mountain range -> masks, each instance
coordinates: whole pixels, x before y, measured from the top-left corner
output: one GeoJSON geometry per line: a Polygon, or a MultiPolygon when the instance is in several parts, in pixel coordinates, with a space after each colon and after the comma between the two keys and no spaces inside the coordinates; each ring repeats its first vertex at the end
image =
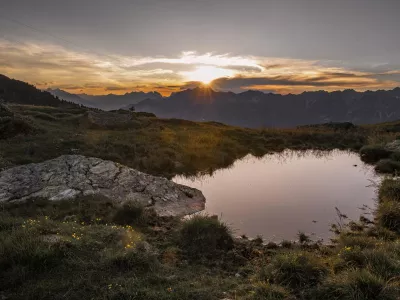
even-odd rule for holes
{"type": "Polygon", "coordinates": [[[324,91],[306,92],[296,95],[292,94],[284,95],[254,91],[248,91],[237,94],[230,92],[218,92],[208,88],[196,88],[172,94],[170,97],[162,99],[149,99],[142,101],[135,106],[136,111],[151,112],[162,118],[176,118],[197,121],[214,121],[244,127],[291,127],[300,125],[315,124],[331,122],[351,122],[355,124],[366,124],[390,121],[400,119],[400,89],[359,92],[352,90],[329,92],[324,91]]]}
{"type": "Polygon", "coordinates": [[[355,124],[371,124],[392,121],[400,119],[400,89],[359,92],[352,90],[329,92],[324,91],[306,92],[296,95],[292,94],[284,95],[254,91],[247,91],[242,93],[224,92],[219,92],[207,87],[200,87],[174,93],[169,97],[162,97],[158,92],[133,92],[122,95],[116,95],[112,94],[100,96],[80,94],[75,95],[58,89],[54,90],[41,91],[29,84],[0,75],[0,98],[7,102],[23,104],[73,107],[79,105],[107,110],[135,107],[135,111],[152,113],[162,118],[174,118],[198,121],[214,121],[237,126],[257,128],[262,127],[292,127],[301,125],[316,124],[332,122],[351,122],[355,124]]]}
{"type": "Polygon", "coordinates": [[[60,89],[47,89],[47,91],[53,95],[65,100],[78,104],[90,107],[98,108],[104,110],[114,110],[122,108],[127,108],[140,102],[146,99],[162,99],[162,95],[157,92],[151,92],[147,93],[141,92],[132,92],[121,95],[112,94],[104,95],[73,94],[72,94],[60,89]]]}

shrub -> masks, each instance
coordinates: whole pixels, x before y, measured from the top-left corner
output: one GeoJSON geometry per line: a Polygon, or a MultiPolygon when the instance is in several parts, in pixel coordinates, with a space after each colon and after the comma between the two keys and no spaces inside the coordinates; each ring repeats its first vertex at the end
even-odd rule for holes
{"type": "Polygon", "coordinates": [[[277,256],[272,260],[269,271],[269,279],[275,283],[295,289],[300,289],[318,284],[320,282],[325,278],[328,273],[328,270],[318,258],[307,253],[289,253],[283,254],[277,256]]]}
{"type": "Polygon", "coordinates": [[[342,270],[346,268],[352,267],[357,268],[366,268],[374,274],[387,280],[400,274],[400,265],[391,252],[380,249],[369,249],[361,250],[358,248],[352,248],[348,247],[341,250],[340,254],[341,261],[335,266],[336,270],[342,270]]]}
{"type": "Polygon", "coordinates": [[[133,249],[129,249],[123,252],[118,254],[112,258],[112,263],[116,266],[122,270],[134,270],[138,272],[147,272],[154,271],[159,268],[160,265],[157,254],[151,247],[147,242],[138,242],[136,246],[133,249]]]}
{"type": "Polygon", "coordinates": [[[377,145],[369,145],[362,147],[360,150],[360,155],[362,160],[366,162],[373,163],[377,162],[382,159],[388,158],[390,156],[391,152],[391,151],[386,150],[383,146],[377,145]]]}
{"type": "Polygon", "coordinates": [[[30,133],[36,132],[36,128],[31,124],[28,119],[23,118],[19,117],[3,117],[1,118],[0,119],[0,140],[2,139],[6,139],[11,138],[17,135],[26,135],[30,133]]]}
{"type": "Polygon", "coordinates": [[[382,159],[377,163],[375,167],[375,171],[381,173],[394,174],[400,170],[400,162],[391,160],[392,159],[382,159]]]}
{"type": "Polygon", "coordinates": [[[400,233],[400,202],[391,201],[387,201],[380,204],[377,211],[377,218],[379,225],[380,225],[390,230],[400,233]]]}
{"type": "Polygon", "coordinates": [[[143,221],[144,215],[144,210],[143,206],[136,202],[127,202],[122,205],[122,206],[118,208],[113,217],[113,222],[120,225],[135,224],[137,224],[143,221]]]}
{"type": "Polygon", "coordinates": [[[157,116],[153,113],[145,112],[135,112],[135,115],[138,117],[155,117],[157,116]]]}
{"type": "Polygon", "coordinates": [[[215,218],[207,216],[195,216],[184,223],[180,231],[180,243],[183,250],[188,254],[194,258],[209,257],[229,250],[233,248],[233,239],[230,230],[226,225],[215,218]]]}
{"type": "Polygon", "coordinates": [[[40,269],[45,268],[53,264],[58,262],[62,254],[58,250],[56,246],[50,245],[41,239],[38,235],[31,231],[19,229],[14,231],[10,234],[6,232],[0,236],[0,268],[5,268],[17,265],[29,266],[36,269],[40,269]]]}
{"type": "Polygon", "coordinates": [[[276,249],[280,247],[274,242],[268,242],[266,246],[267,249],[276,249]]]}
{"type": "Polygon", "coordinates": [[[395,161],[400,161],[400,152],[394,152],[390,155],[390,159],[394,160],[395,161]]]}
{"type": "Polygon", "coordinates": [[[400,295],[399,290],[394,285],[390,285],[382,279],[372,274],[366,270],[354,270],[349,272],[339,274],[329,278],[319,287],[310,293],[312,295],[308,298],[315,300],[323,299],[328,300],[386,300],[396,300],[400,295]]]}
{"type": "Polygon", "coordinates": [[[385,178],[382,182],[379,189],[379,193],[378,196],[380,201],[386,201],[384,200],[392,201],[396,201],[400,202],[400,181],[395,179],[385,178]]]}
{"type": "Polygon", "coordinates": [[[387,251],[381,250],[365,250],[363,253],[365,257],[366,261],[366,268],[376,275],[383,278],[387,280],[397,277],[400,273],[400,263],[398,257],[393,256],[393,254],[387,251]]]}
{"type": "Polygon", "coordinates": [[[303,232],[301,232],[299,231],[297,235],[299,240],[300,244],[307,244],[311,241],[310,237],[303,232]]]}
{"type": "Polygon", "coordinates": [[[361,249],[370,248],[374,248],[377,242],[377,238],[371,237],[364,235],[349,235],[349,234],[345,232],[340,235],[339,240],[339,244],[343,247],[359,248],[361,249]]]}
{"type": "Polygon", "coordinates": [[[281,247],[286,248],[291,248],[293,246],[293,242],[288,240],[283,240],[281,243],[281,247]]]}
{"type": "Polygon", "coordinates": [[[393,232],[388,229],[381,226],[377,226],[377,225],[367,229],[366,232],[367,236],[373,237],[386,241],[392,241],[396,239],[397,237],[396,233],[393,232]]]}

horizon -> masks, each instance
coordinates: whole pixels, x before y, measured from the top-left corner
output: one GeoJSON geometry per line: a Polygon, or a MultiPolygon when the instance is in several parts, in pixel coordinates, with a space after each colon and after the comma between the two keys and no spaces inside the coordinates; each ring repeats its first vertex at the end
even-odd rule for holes
{"type": "MultiPolygon", "coordinates": [[[[216,90],[208,85],[203,84],[195,87],[191,87],[174,92],[172,93],[176,93],[188,91],[192,91],[196,89],[210,89],[216,93],[229,93],[240,94],[248,92],[259,92],[265,94],[271,94],[284,96],[293,95],[300,95],[304,93],[316,93],[320,92],[331,93],[343,92],[348,91],[352,91],[361,93],[366,92],[372,92],[385,91],[383,92],[392,91],[398,89],[400,89],[400,85],[396,87],[389,89],[382,89],[372,90],[358,91],[354,89],[347,89],[327,91],[328,90],[322,90],[304,91],[297,93],[280,93],[268,92],[259,90],[255,90],[249,89],[236,92],[227,90],[228,91],[224,91],[216,90]]],[[[136,90],[131,90],[121,94],[114,93],[100,94],[94,95],[96,94],[76,93],[78,94],[71,93],[69,94],[80,96],[80,95],[93,96],[103,96],[114,95],[121,96],[126,95],[132,93],[139,93],[144,91],[136,90]]],[[[57,88],[51,89],[50,88],[42,91],[53,91],[58,90],[63,92],[70,93],[65,90],[57,88]]],[[[157,91],[149,91],[143,93],[157,93],[157,91]]],[[[159,93],[165,98],[169,98],[172,94],[166,96],[159,93]]]]}
{"type": "Polygon", "coordinates": [[[343,0],[321,3],[315,0],[270,0],[266,1],[250,0],[246,3],[236,0],[205,0],[193,2],[180,0],[116,1],[119,3],[102,3],[92,0],[81,3],[77,0],[61,3],[45,0],[32,1],[17,0],[0,4],[0,10],[6,12],[8,16],[0,15],[0,73],[32,84],[41,89],[58,88],[74,94],[85,93],[91,95],[123,94],[133,91],[156,91],[166,97],[175,92],[205,84],[218,91],[241,92],[251,90],[281,94],[299,94],[306,91],[333,91],[351,89],[361,92],[369,90],[389,90],[400,86],[400,41],[396,38],[396,30],[400,25],[396,12],[400,10],[400,3],[395,0],[386,0],[369,4],[362,0],[343,0]]]}

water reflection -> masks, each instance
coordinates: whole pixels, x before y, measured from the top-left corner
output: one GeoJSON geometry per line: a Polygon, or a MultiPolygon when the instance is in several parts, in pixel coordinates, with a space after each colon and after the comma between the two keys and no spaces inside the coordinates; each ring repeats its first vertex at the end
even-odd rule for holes
{"type": "Polygon", "coordinates": [[[215,172],[211,175],[204,175],[187,178],[180,176],[173,178],[175,182],[200,189],[207,199],[206,208],[207,213],[220,215],[222,219],[232,226],[237,234],[244,233],[249,236],[263,235],[265,239],[279,241],[283,239],[293,239],[299,230],[312,234],[315,238],[328,239],[331,235],[329,229],[331,224],[337,221],[336,207],[351,219],[357,220],[361,214],[368,214],[375,205],[375,187],[373,183],[379,182],[379,178],[374,172],[372,167],[363,163],[357,154],[344,151],[283,151],[285,152],[268,155],[260,159],[250,155],[236,162],[228,169],[222,169],[215,172]]]}

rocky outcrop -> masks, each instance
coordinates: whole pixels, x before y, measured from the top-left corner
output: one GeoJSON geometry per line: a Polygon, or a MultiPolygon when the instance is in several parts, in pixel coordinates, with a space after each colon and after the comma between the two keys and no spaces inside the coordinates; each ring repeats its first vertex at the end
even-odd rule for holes
{"type": "Polygon", "coordinates": [[[119,111],[110,112],[98,111],[88,111],[86,115],[89,125],[93,127],[108,128],[117,128],[130,126],[134,126],[137,122],[137,120],[132,112],[128,111],[121,110],[119,111]]]}
{"type": "Polygon", "coordinates": [[[392,151],[400,152],[400,140],[395,140],[391,142],[390,142],[385,145],[385,147],[387,150],[392,151]]]}
{"type": "Polygon", "coordinates": [[[118,202],[135,201],[147,207],[152,207],[159,216],[182,216],[203,210],[205,205],[205,199],[200,191],[192,188],[174,183],[164,178],[149,175],[111,161],[107,161],[96,158],[74,155],[66,155],[42,163],[23,165],[0,172],[0,202],[23,201],[34,198],[44,198],[55,201],[75,198],[81,196],[98,194],[118,202]]]}
{"type": "Polygon", "coordinates": [[[3,117],[11,117],[15,114],[8,108],[8,105],[7,107],[5,103],[0,97],[0,118],[3,117]]]}

